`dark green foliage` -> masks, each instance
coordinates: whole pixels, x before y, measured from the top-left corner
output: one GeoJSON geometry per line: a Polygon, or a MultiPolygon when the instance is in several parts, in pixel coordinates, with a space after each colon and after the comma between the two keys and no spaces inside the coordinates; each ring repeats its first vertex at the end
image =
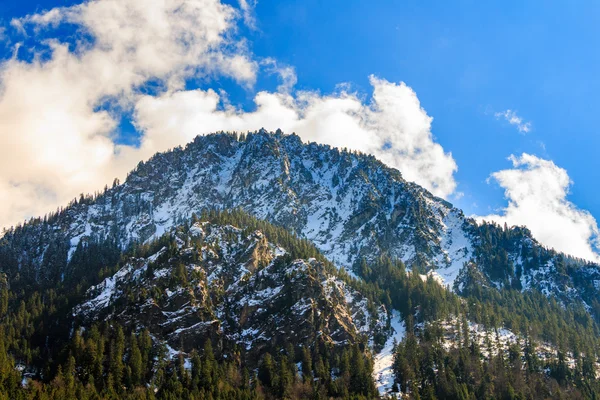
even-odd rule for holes
{"type": "MultiPolygon", "coordinates": [[[[146,257],[165,247],[155,265],[171,265],[171,274],[167,279],[177,286],[190,285],[194,278],[178,260],[174,233],[147,244],[137,244],[123,254],[112,239],[104,242],[90,241],[79,245],[67,267],[65,276],[52,278],[52,285],[33,284],[27,280],[27,268],[21,274],[11,269],[14,261],[9,253],[0,255],[6,274],[0,278],[0,399],[249,399],[310,398],[371,399],[377,396],[372,376],[372,358],[361,342],[338,346],[316,339],[307,345],[270,346],[255,359],[246,359],[236,344],[207,340],[204,345],[175,360],[167,360],[165,347],[154,341],[147,330],[137,331],[121,326],[114,320],[72,331],[72,307],[80,302],[87,288],[118,270],[129,256],[146,257]],[[25,389],[21,385],[22,374],[14,368],[17,363],[27,365],[31,381],[25,389]],[[184,357],[189,358],[190,369],[186,369],[184,357]]],[[[478,398],[516,399],[563,398],[598,398],[599,388],[595,379],[599,331],[596,322],[580,307],[562,305],[536,291],[521,293],[514,277],[518,273],[504,256],[502,246],[510,246],[510,235],[500,229],[482,233],[493,244],[482,246],[474,262],[493,263],[489,274],[505,285],[504,291],[474,284],[464,288],[464,299],[444,289],[431,277],[424,279],[416,273],[408,273],[402,262],[383,256],[371,262],[360,261],[356,267],[365,280],[357,280],[338,270],[322,256],[310,242],[298,238],[288,231],[236,211],[206,211],[193,219],[243,228],[245,235],[259,229],[270,241],[285,248],[287,253],[279,262],[285,263],[297,258],[321,260],[327,272],[340,278],[367,298],[372,313],[381,305],[399,310],[405,318],[408,335],[396,348],[394,365],[397,381],[395,387],[413,398],[473,399],[478,398]],[[477,322],[489,328],[506,327],[523,337],[523,347],[513,346],[500,356],[483,359],[478,344],[469,338],[467,321],[477,322]],[[459,349],[444,350],[441,329],[434,322],[458,315],[459,349]],[[543,363],[536,354],[536,343],[549,342],[561,350],[554,359],[543,363]],[[566,354],[572,355],[576,366],[568,367],[566,354]],[[501,243],[499,251],[492,245],[501,243]]],[[[61,263],[64,246],[57,243],[46,261],[48,266],[61,263]]],[[[382,345],[387,337],[375,336],[374,346],[382,345]]],[[[568,273],[571,264],[565,261],[564,268],[568,273]]],[[[145,274],[153,275],[152,263],[145,274]]],[[[187,224],[177,229],[190,229],[187,224]]],[[[154,288],[148,288],[150,297],[154,288]]]]}
{"type": "MultiPolygon", "coordinates": [[[[121,255],[111,240],[101,243],[92,241],[79,245],[68,266],[69,275],[52,281],[52,285],[30,285],[18,274],[11,279],[2,274],[0,286],[0,398],[21,399],[219,399],[339,398],[366,399],[375,397],[370,354],[356,347],[347,350],[319,340],[309,347],[270,348],[263,356],[258,375],[250,374],[258,366],[255,360],[244,360],[235,345],[224,343],[215,349],[211,340],[207,340],[203,348],[186,355],[181,353],[177,360],[167,360],[165,346],[155,342],[147,330],[136,332],[123,327],[113,320],[72,332],[71,309],[81,301],[87,288],[118,270],[129,256],[144,257],[166,248],[155,264],[165,265],[178,253],[174,236],[168,234],[151,243],[132,247],[127,254],[121,255]],[[353,364],[360,367],[350,375],[340,367],[342,352],[350,354],[353,364]],[[27,366],[30,379],[26,387],[21,386],[22,374],[15,368],[17,361],[27,366]],[[190,370],[185,368],[184,356],[189,358],[190,370]],[[298,372],[297,363],[303,366],[298,372]]],[[[273,242],[287,248],[286,260],[315,257],[323,261],[332,273],[337,271],[309,242],[301,240],[284,230],[254,219],[238,211],[230,212],[210,212],[202,215],[203,220],[240,226],[248,233],[259,229],[273,242]]],[[[183,263],[172,264],[169,280],[176,286],[187,286],[189,276],[183,263]]],[[[152,264],[147,273],[152,275],[152,264]]]]}
{"type": "Polygon", "coordinates": [[[505,352],[494,353],[490,358],[485,358],[475,343],[465,346],[466,342],[458,342],[458,346],[447,350],[442,346],[444,338],[433,323],[417,333],[408,332],[404,341],[395,347],[393,369],[396,377],[395,388],[405,396],[412,399],[548,399],[552,398],[587,399],[598,399],[600,386],[589,368],[587,375],[583,373],[584,367],[577,365],[574,370],[568,367],[564,353],[559,351],[557,357],[547,363],[545,372],[538,360],[532,360],[531,343],[526,343],[525,354],[521,354],[519,346],[513,345],[505,352]]]}

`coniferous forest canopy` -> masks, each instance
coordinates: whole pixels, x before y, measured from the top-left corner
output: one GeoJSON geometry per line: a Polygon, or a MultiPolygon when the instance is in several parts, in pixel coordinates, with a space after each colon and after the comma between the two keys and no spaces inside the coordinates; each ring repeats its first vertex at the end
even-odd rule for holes
{"type": "MultiPolygon", "coordinates": [[[[182,353],[176,360],[169,360],[164,346],[154,342],[147,330],[128,329],[110,320],[81,329],[73,327],[69,309],[81,299],[86,289],[117,270],[131,254],[141,258],[166,245],[169,257],[177,257],[179,251],[171,235],[167,234],[156,241],[134,246],[122,255],[111,241],[80,246],[69,263],[69,275],[45,285],[36,285],[16,274],[12,280],[3,275],[0,303],[2,318],[0,333],[0,378],[2,395],[8,399],[94,399],[99,398],[166,399],[345,398],[361,399],[378,397],[372,375],[372,353],[364,343],[335,346],[316,340],[305,346],[274,347],[264,351],[259,359],[246,359],[236,344],[214,343],[209,339],[191,354],[191,365],[185,365],[182,353]],[[23,385],[20,366],[28,366],[28,385],[23,385]]],[[[475,286],[464,299],[452,294],[431,278],[424,280],[417,274],[408,272],[401,261],[382,257],[372,264],[361,260],[360,273],[364,280],[357,280],[336,269],[308,242],[297,238],[284,229],[256,219],[240,211],[225,212],[211,211],[194,219],[241,227],[246,231],[260,230],[272,241],[288,250],[287,258],[319,258],[330,271],[367,296],[370,303],[400,310],[407,322],[407,337],[395,346],[393,367],[398,395],[405,394],[411,398],[446,398],[450,399],[495,398],[504,399],[595,398],[600,388],[595,378],[598,343],[597,323],[578,308],[565,308],[537,293],[523,294],[513,289],[501,294],[475,286]],[[494,333],[503,325],[522,335],[524,350],[514,344],[506,351],[487,358],[482,356],[482,349],[465,331],[467,320],[481,323],[490,330],[485,344],[490,347],[497,338],[494,333]],[[457,316],[456,348],[447,351],[442,345],[445,339],[439,322],[457,316]],[[555,359],[541,362],[534,349],[537,341],[553,342],[560,349],[555,359]],[[574,368],[568,367],[565,354],[573,353],[574,368]]],[[[173,271],[173,277],[185,285],[185,272],[173,271]]],[[[501,236],[508,235],[503,229],[493,229],[501,236]]],[[[190,221],[179,229],[189,229],[190,221]]]]}
{"type": "MultiPolygon", "coordinates": [[[[313,243],[285,224],[255,218],[243,207],[206,207],[191,215],[178,215],[172,229],[151,240],[137,240],[124,247],[117,229],[102,237],[92,235],[78,242],[72,253],[69,238],[52,233],[70,214],[98,202],[109,207],[121,185],[117,183],[94,196],[81,196],[64,209],[7,231],[0,240],[0,399],[370,399],[379,398],[373,360],[389,339],[391,311],[397,310],[407,330],[401,341],[394,343],[390,368],[393,372],[392,397],[416,399],[595,399],[599,397],[600,302],[591,296],[580,302],[546,294],[534,287],[524,291],[522,277],[551,261],[560,279],[577,279],[584,297],[593,284],[577,275],[582,268],[598,268],[536,245],[522,246],[523,241],[532,243],[527,229],[487,224],[467,226],[477,240],[473,255],[460,271],[460,287],[444,287],[434,276],[426,247],[406,265],[391,251],[380,251],[374,256],[357,250],[350,272],[339,268],[313,243]],[[253,348],[219,333],[220,328],[243,323],[219,317],[218,309],[237,310],[226,290],[263,278],[254,288],[260,293],[270,293],[268,272],[282,278],[278,300],[271,306],[287,322],[299,297],[297,281],[307,290],[300,294],[314,304],[308,329],[304,323],[293,328],[303,333],[298,340],[274,335],[253,348]],[[183,329],[169,331],[161,338],[135,311],[145,304],[167,304],[173,293],[178,293],[178,307],[194,304],[198,324],[216,324],[174,345],[164,338],[183,329]],[[238,282],[223,272],[217,280],[209,272],[207,254],[221,257],[258,231],[260,246],[249,252],[239,251],[248,270],[238,282]],[[361,297],[368,329],[358,330],[341,321],[338,329],[325,334],[331,318],[345,318],[342,301],[327,294],[325,282],[331,281],[361,297]],[[100,289],[124,274],[131,273],[136,286],[119,286],[119,298],[92,317],[75,312],[100,289]],[[33,260],[23,256],[23,248],[45,245],[44,255],[33,260]],[[516,335],[516,343],[501,344],[505,329],[516,335]],[[216,242],[208,242],[208,232],[224,232],[216,242]],[[296,260],[304,260],[305,270],[293,270],[296,260]],[[481,327],[482,336],[473,335],[472,326],[481,327]],[[511,254],[517,253],[524,262],[517,264],[511,254]],[[381,327],[375,319],[384,314],[381,327]],[[341,331],[343,340],[332,339],[341,331]]],[[[352,165],[351,160],[360,160],[357,180],[376,180],[383,167],[371,157],[347,152],[336,152],[336,163],[352,165]]],[[[165,159],[175,164],[184,162],[181,149],[158,156],[134,170],[127,182],[153,179],[155,164],[165,159]]],[[[351,226],[358,227],[374,219],[379,206],[372,198],[362,206],[351,226]]],[[[417,222],[431,219],[424,204],[416,202],[403,211],[417,222]]],[[[226,134],[213,139],[220,147],[239,146],[250,138],[226,134]]],[[[126,205],[131,215],[150,206],[139,196],[126,205]]],[[[386,238],[377,243],[383,249],[394,241],[386,238]]],[[[238,257],[231,268],[242,268],[238,257]]],[[[244,319],[258,310],[243,311],[244,319]]]]}

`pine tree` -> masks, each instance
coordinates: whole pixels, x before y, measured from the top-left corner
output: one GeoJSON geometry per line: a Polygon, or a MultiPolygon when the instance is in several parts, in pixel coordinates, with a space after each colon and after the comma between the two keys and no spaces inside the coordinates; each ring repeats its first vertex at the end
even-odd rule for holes
{"type": "Polygon", "coordinates": [[[312,359],[309,351],[307,347],[303,347],[302,352],[302,361],[301,366],[302,370],[302,374],[304,382],[312,382],[313,380],[312,367],[312,359]]]}
{"type": "Polygon", "coordinates": [[[258,377],[263,384],[268,388],[272,388],[276,386],[277,382],[275,370],[275,364],[273,359],[270,353],[266,353],[263,357],[262,361],[259,368],[258,377]]]}
{"type": "Polygon", "coordinates": [[[111,343],[110,375],[112,375],[114,387],[113,387],[116,392],[120,392],[124,375],[124,369],[123,360],[125,343],[124,334],[122,329],[120,325],[116,327],[115,337],[111,343]]]}
{"type": "Polygon", "coordinates": [[[136,386],[142,384],[144,365],[143,366],[142,354],[139,348],[138,343],[137,337],[132,333],[130,339],[130,350],[129,367],[131,370],[131,385],[136,386]]]}
{"type": "Polygon", "coordinates": [[[203,354],[202,365],[202,373],[200,381],[203,387],[207,389],[213,385],[214,381],[213,379],[216,367],[216,362],[214,356],[212,344],[209,338],[205,343],[203,354]]]}
{"type": "Polygon", "coordinates": [[[289,364],[287,356],[282,355],[279,363],[278,386],[278,393],[281,398],[289,398],[291,394],[291,389],[294,382],[294,376],[291,370],[291,366],[289,364]]]}

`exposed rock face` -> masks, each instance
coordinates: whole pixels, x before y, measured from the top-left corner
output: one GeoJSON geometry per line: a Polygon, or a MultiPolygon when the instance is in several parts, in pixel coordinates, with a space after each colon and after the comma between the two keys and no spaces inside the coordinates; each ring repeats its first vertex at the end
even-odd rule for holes
{"type": "Polygon", "coordinates": [[[474,261],[487,284],[498,288],[537,289],[564,302],[581,302],[589,310],[600,306],[592,304],[599,295],[600,274],[598,266],[567,257],[544,248],[535,241],[526,229],[514,228],[507,240],[495,241],[501,228],[489,225],[479,226],[452,205],[413,183],[404,180],[399,171],[386,166],[371,156],[352,153],[312,143],[304,144],[298,136],[260,131],[241,139],[234,135],[218,134],[198,137],[184,149],[179,148],[156,155],[146,163],[140,163],[123,184],[116,186],[94,199],[84,199],[45,221],[38,220],[7,233],[0,241],[1,269],[9,274],[18,272],[40,282],[63,278],[69,274],[68,261],[82,242],[110,239],[123,249],[134,242],[144,242],[160,236],[205,208],[240,208],[257,217],[282,226],[313,242],[331,262],[352,271],[361,258],[371,260],[383,254],[402,259],[409,267],[435,271],[442,283],[458,291],[466,286],[456,278],[466,262],[474,261]]]}
{"type": "Polygon", "coordinates": [[[269,242],[261,231],[248,234],[238,228],[197,222],[188,230],[181,228],[177,230],[175,242],[147,257],[129,259],[119,271],[87,291],[88,300],[75,307],[73,313],[83,325],[99,320],[115,320],[136,330],[148,328],[152,336],[167,343],[171,348],[188,352],[195,348],[200,348],[209,336],[217,343],[224,340],[240,346],[244,352],[260,354],[268,348],[281,348],[288,344],[315,343],[317,339],[336,345],[367,342],[373,335],[386,335],[387,311],[383,308],[368,307],[367,300],[341,280],[327,271],[323,264],[314,259],[291,259],[283,248],[269,242]]]}
{"type": "MultiPolygon", "coordinates": [[[[417,185],[403,180],[399,171],[387,167],[370,156],[355,154],[312,143],[304,145],[296,135],[271,134],[261,130],[242,141],[227,133],[199,137],[185,148],[158,154],[146,163],[140,163],[125,182],[95,199],[72,205],[48,223],[29,225],[22,231],[7,234],[6,240],[14,244],[25,235],[34,240],[43,236],[60,242],[65,259],[72,255],[80,241],[96,238],[115,237],[122,248],[135,241],[144,241],[158,237],[192,215],[206,208],[240,208],[257,217],[285,227],[310,240],[333,262],[350,269],[360,257],[372,258],[386,252],[409,263],[416,261],[436,268],[459,267],[468,259],[471,251],[462,226],[466,221],[461,212],[417,185]]],[[[36,244],[17,256],[18,263],[36,269],[44,263],[45,246],[36,244]]]]}

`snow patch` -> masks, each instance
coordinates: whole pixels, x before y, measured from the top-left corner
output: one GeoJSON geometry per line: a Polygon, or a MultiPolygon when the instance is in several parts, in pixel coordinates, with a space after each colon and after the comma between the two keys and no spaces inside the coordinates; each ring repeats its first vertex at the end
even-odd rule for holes
{"type": "Polygon", "coordinates": [[[384,347],[380,353],[375,356],[374,363],[373,372],[377,387],[381,396],[391,393],[390,392],[394,381],[394,376],[392,367],[394,358],[393,351],[394,343],[399,343],[404,339],[406,331],[405,324],[398,311],[393,311],[391,318],[391,323],[392,333],[386,342],[384,347]]]}

